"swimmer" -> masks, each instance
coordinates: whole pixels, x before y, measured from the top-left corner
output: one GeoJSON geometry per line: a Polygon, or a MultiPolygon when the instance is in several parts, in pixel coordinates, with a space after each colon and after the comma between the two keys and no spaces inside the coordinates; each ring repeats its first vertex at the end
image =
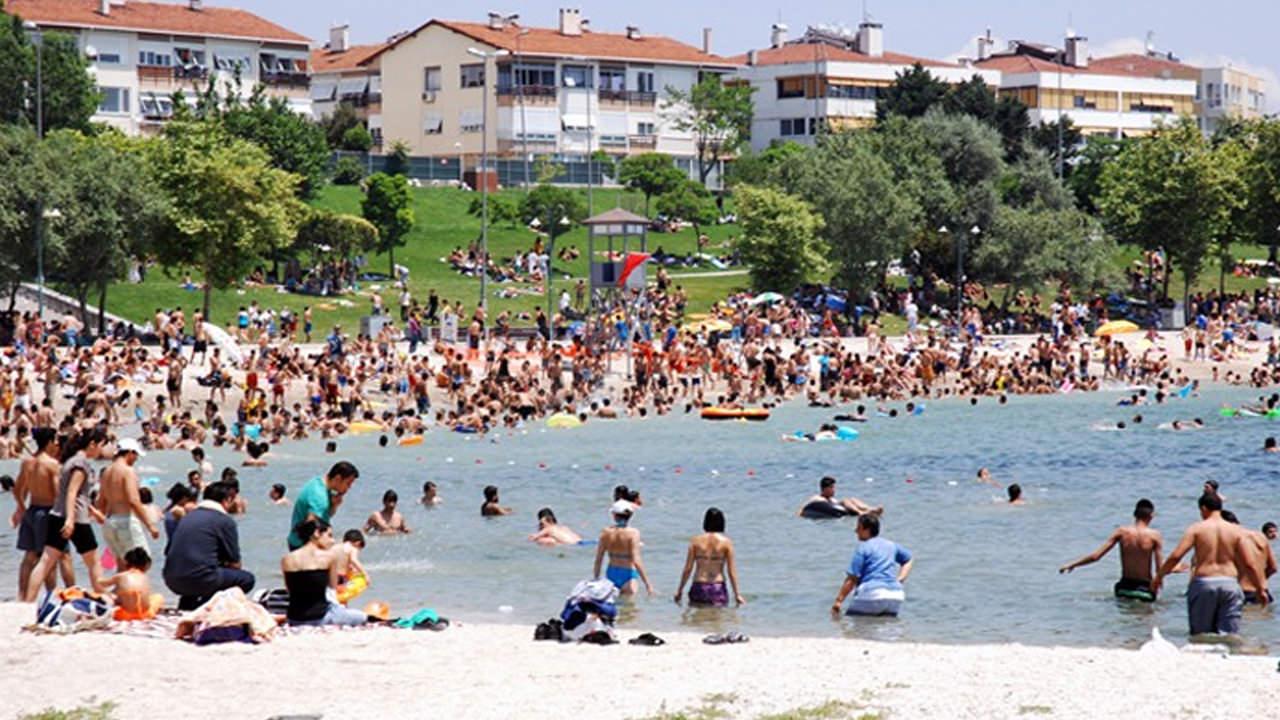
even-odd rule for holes
{"type": "Polygon", "coordinates": [[[512,514],[513,510],[509,507],[501,506],[499,498],[499,490],[496,486],[490,485],[485,487],[483,491],[484,499],[481,509],[481,513],[482,517],[493,517],[504,516],[512,514]]]}
{"type": "Polygon", "coordinates": [[[1096,562],[1104,557],[1116,545],[1120,545],[1121,578],[1114,586],[1113,591],[1117,598],[1136,599],[1146,602],[1155,602],[1156,594],[1151,587],[1151,580],[1155,571],[1162,562],[1162,535],[1150,526],[1155,514],[1153,502],[1143,497],[1136,504],[1133,512],[1134,524],[1117,527],[1103,544],[1093,552],[1059,568],[1059,574],[1071,573],[1074,569],[1096,562]]]}
{"type": "Polygon", "coordinates": [[[1022,489],[1019,484],[1014,483],[1007,487],[1008,504],[1013,505],[1025,505],[1026,501],[1022,497],[1022,489]]]}
{"type": "Polygon", "coordinates": [[[867,422],[866,409],[864,405],[858,405],[855,414],[843,414],[835,416],[833,419],[838,422],[867,422]]]}
{"type": "Polygon", "coordinates": [[[269,491],[269,499],[272,504],[279,506],[288,506],[291,504],[289,499],[286,497],[287,489],[285,484],[277,483],[272,485],[269,491]]]}
{"type": "Polygon", "coordinates": [[[1201,492],[1216,495],[1223,504],[1225,504],[1227,499],[1220,491],[1220,485],[1219,481],[1211,479],[1204,482],[1201,492]]]}
{"type": "Polygon", "coordinates": [[[882,506],[873,507],[857,498],[851,497],[839,500],[835,498],[837,480],[833,477],[827,476],[820,479],[820,493],[807,499],[798,512],[797,516],[806,517],[805,509],[809,509],[812,516],[812,505],[821,503],[830,506],[835,511],[831,516],[842,515],[861,515],[865,514],[878,516],[882,514],[884,510],[882,506]]]}
{"type": "Polygon", "coordinates": [[[977,472],[976,481],[981,484],[986,484],[998,488],[1003,486],[1000,483],[994,480],[988,468],[982,467],[977,472]]]}
{"type": "Polygon", "coordinates": [[[398,501],[398,495],[394,490],[388,489],[384,494],[382,499],[383,505],[382,509],[371,514],[366,521],[366,532],[381,534],[408,534],[413,531],[406,525],[403,516],[396,508],[398,501]]]}
{"type": "Polygon", "coordinates": [[[1261,527],[1261,531],[1268,541],[1272,541],[1276,540],[1279,534],[1277,524],[1274,522],[1267,522],[1261,527]]]}
{"type": "Polygon", "coordinates": [[[1275,453],[1280,452],[1280,447],[1277,443],[1277,439],[1272,435],[1264,440],[1263,449],[1264,453],[1275,453]]]}
{"type": "Polygon", "coordinates": [[[638,583],[642,582],[650,596],[656,593],[649,579],[641,558],[642,544],[639,531],[627,526],[639,506],[625,500],[618,500],[609,508],[614,525],[603,530],[599,538],[593,566],[593,577],[600,578],[603,561],[607,553],[609,560],[605,575],[623,595],[633,595],[637,593],[638,583]]]}
{"type": "Polygon", "coordinates": [[[549,508],[542,508],[537,512],[538,531],[527,538],[540,546],[549,547],[559,545],[576,545],[582,542],[582,537],[566,526],[558,523],[553,511],[549,508]]]}
{"type": "Polygon", "coordinates": [[[438,493],[437,484],[431,481],[425,481],[422,487],[422,495],[418,504],[429,508],[438,506],[443,502],[438,493]]]}
{"type": "MultiPolygon", "coordinates": [[[[1276,557],[1267,536],[1262,532],[1241,528],[1245,538],[1241,548],[1246,563],[1262,568],[1264,580],[1269,578],[1277,572],[1276,557]]],[[[1247,573],[1240,576],[1240,582],[1245,604],[1259,604],[1259,594],[1265,594],[1267,603],[1275,601],[1268,587],[1257,587],[1247,573]]],[[[1239,526],[1239,521],[1233,512],[1224,509],[1221,514],[1223,519],[1229,523],[1239,526]]]]}
{"type": "Polygon", "coordinates": [[[620,500],[624,500],[638,507],[642,507],[643,503],[639,491],[631,489],[625,484],[615,486],[613,494],[613,500],[615,503],[620,500]]]}
{"type": "Polygon", "coordinates": [[[245,448],[247,456],[242,465],[246,467],[266,467],[268,463],[264,456],[267,454],[270,448],[270,444],[266,442],[256,442],[250,441],[245,448]]]}

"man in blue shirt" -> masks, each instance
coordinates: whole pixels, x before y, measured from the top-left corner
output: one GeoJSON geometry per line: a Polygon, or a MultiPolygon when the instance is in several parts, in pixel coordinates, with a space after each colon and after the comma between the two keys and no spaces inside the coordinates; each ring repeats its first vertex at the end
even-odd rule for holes
{"type": "Polygon", "coordinates": [[[897,615],[905,596],[902,583],[906,580],[913,566],[912,554],[906,548],[879,537],[880,521],[876,515],[863,514],[858,517],[856,532],[859,542],[852,559],[844,582],[831,608],[833,615],[839,615],[846,598],[853,592],[854,598],[846,612],[851,615],[897,615]]]}

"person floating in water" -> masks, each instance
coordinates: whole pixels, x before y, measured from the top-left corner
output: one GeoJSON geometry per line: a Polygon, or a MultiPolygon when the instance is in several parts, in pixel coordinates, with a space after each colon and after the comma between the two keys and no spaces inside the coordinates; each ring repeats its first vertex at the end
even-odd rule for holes
{"type": "Polygon", "coordinates": [[[485,487],[483,491],[484,499],[481,509],[481,513],[482,517],[492,517],[511,515],[513,511],[510,507],[501,506],[499,498],[499,490],[496,486],[490,485],[485,487]]]}
{"type": "Polygon", "coordinates": [[[428,508],[439,506],[442,502],[442,498],[438,495],[438,488],[435,482],[431,481],[425,481],[422,487],[422,495],[418,504],[428,508]]]}
{"type": "Polygon", "coordinates": [[[1019,484],[1014,483],[1007,487],[1008,504],[1013,505],[1025,505],[1026,501],[1022,496],[1022,489],[1019,484]]]}
{"type": "Polygon", "coordinates": [[[995,480],[987,467],[981,467],[977,472],[976,477],[976,481],[981,484],[987,484],[998,488],[1003,486],[999,482],[995,480]]]}
{"type": "Polygon", "coordinates": [[[835,497],[837,480],[830,476],[825,476],[820,481],[820,490],[818,494],[809,498],[797,513],[798,516],[810,519],[864,515],[865,514],[880,516],[883,512],[883,506],[877,506],[873,507],[857,498],[852,497],[841,499],[835,497]]]}
{"type": "Polygon", "coordinates": [[[876,515],[859,515],[856,532],[859,542],[848,568],[846,577],[830,609],[834,617],[839,615],[846,598],[853,592],[853,599],[847,611],[848,615],[897,616],[905,599],[903,586],[913,567],[913,557],[909,550],[893,542],[879,537],[880,521],[876,515]]]}
{"type": "Polygon", "coordinates": [[[1059,570],[1060,574],[1071,573],[1074,569],[1100,561],[1116,545],[1120,545],[1121,578],[1113,587],[1116,598],[1131,599],[1152,602],[1156,601],[1156,594],[1150,586],[1154,572],[1162,563],[1162,534],[1150,526],[1155,514],[1154,504],[1146,498],[1138,499],[1133,512],[1134,524],[1117,527],[1103,544],[1095,551],[1063,566],[1059,570]]]}
{"type": "Polygon", "coordinates": [[[537,512],[538,529],[536,533],[529,536],[529,540],[541,546],[572,545],[582,544],[582,537],[568,527],[559,523],[552,509],[544,507],[537,512]]]}

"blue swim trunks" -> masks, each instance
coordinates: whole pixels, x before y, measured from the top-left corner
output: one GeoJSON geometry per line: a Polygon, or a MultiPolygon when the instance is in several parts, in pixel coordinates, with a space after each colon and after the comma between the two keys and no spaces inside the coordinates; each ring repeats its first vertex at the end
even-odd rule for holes
{"type": "Polygon", "coordinates": [[[619,590],[623,589],[625,585],[633,580],[639,580],[639,572],[634,568],[624,568],[612,566],[608,566],[606,570],[606,578],[616,586],[619,590]]]}

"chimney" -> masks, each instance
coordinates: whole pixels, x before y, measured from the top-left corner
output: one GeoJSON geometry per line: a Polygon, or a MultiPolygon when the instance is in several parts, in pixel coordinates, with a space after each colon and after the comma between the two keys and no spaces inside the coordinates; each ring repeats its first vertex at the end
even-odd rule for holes
{"type": "Polygon", "coordinates": [[[342,25],[330,27],[328,49],[332,52],[345,52],[350,49],[349,38],[349,25],[342,25]]]}
{"type": "Polygon", "coordinates": [[[202,0],[189,0],[189,10],[198,12],[202,10],[203,3],[202,0]]]}
{"type": "Polygon", "coordinates": [[[858,26],[857,46],[860,53],[874,57],[879,57],[883,55],[883,30],[881,24],[872,22],[863,22],[858,26]]]}
{"type": "Polygon", "coordinates": [[[712,54],[712,28],[708,27],[704,27],[702,33],[702,50],[704,54],[712,54]]]}
{"type": "Polygon", "coordinates": [[[501,13],[490,11],[488,14],[488,28],[495,30],[502,30],[504,26],[504,18],[501,13]]]}
{"type": "Polygon", "coordinates": [[[642,38],[641,32],[639,26],[629,25],[626,28],[626,37],[630,40],[638,40],[642,38]]]}
{"type": "Polygon", "coordinates": [[[991,37],[991,31],[989,27],[984,36],[979,36],[977,43],[977,60],[980,62],[989,59],[994,43],[991,37]]]}
{"type": "Polygon", "coordinates": [[[580,9],[561,8],[559,11],[559,30],[562,35],[569,36],[582,36],[583,22],[580,9]]]}
{"type": "Polygon", "coordinates": [[[747,66],[753,66],[757,65],[758,61],[758,51],[754,49],[750,49],[747,54],[747,66]]]}
{"type": "Polygon", "coordinates": [[[99,0],[99,13],[104,16],[110,16],[111,0],[99,0]]]}
{"type": "Polygon", "coordinates": [[[780,23],[772,24],[771,31],[771,47],[775,48],[779,48],[787,42],[787,37],[788,29],[787,25],[780,23]]]}
{"type": "Polygon", "coordinates": [[[1066,38],[1065,47],[1065,64],[1073,67],[1086,68],[1088,65],[1088,38],[1071,35],[1066,38]]]}

